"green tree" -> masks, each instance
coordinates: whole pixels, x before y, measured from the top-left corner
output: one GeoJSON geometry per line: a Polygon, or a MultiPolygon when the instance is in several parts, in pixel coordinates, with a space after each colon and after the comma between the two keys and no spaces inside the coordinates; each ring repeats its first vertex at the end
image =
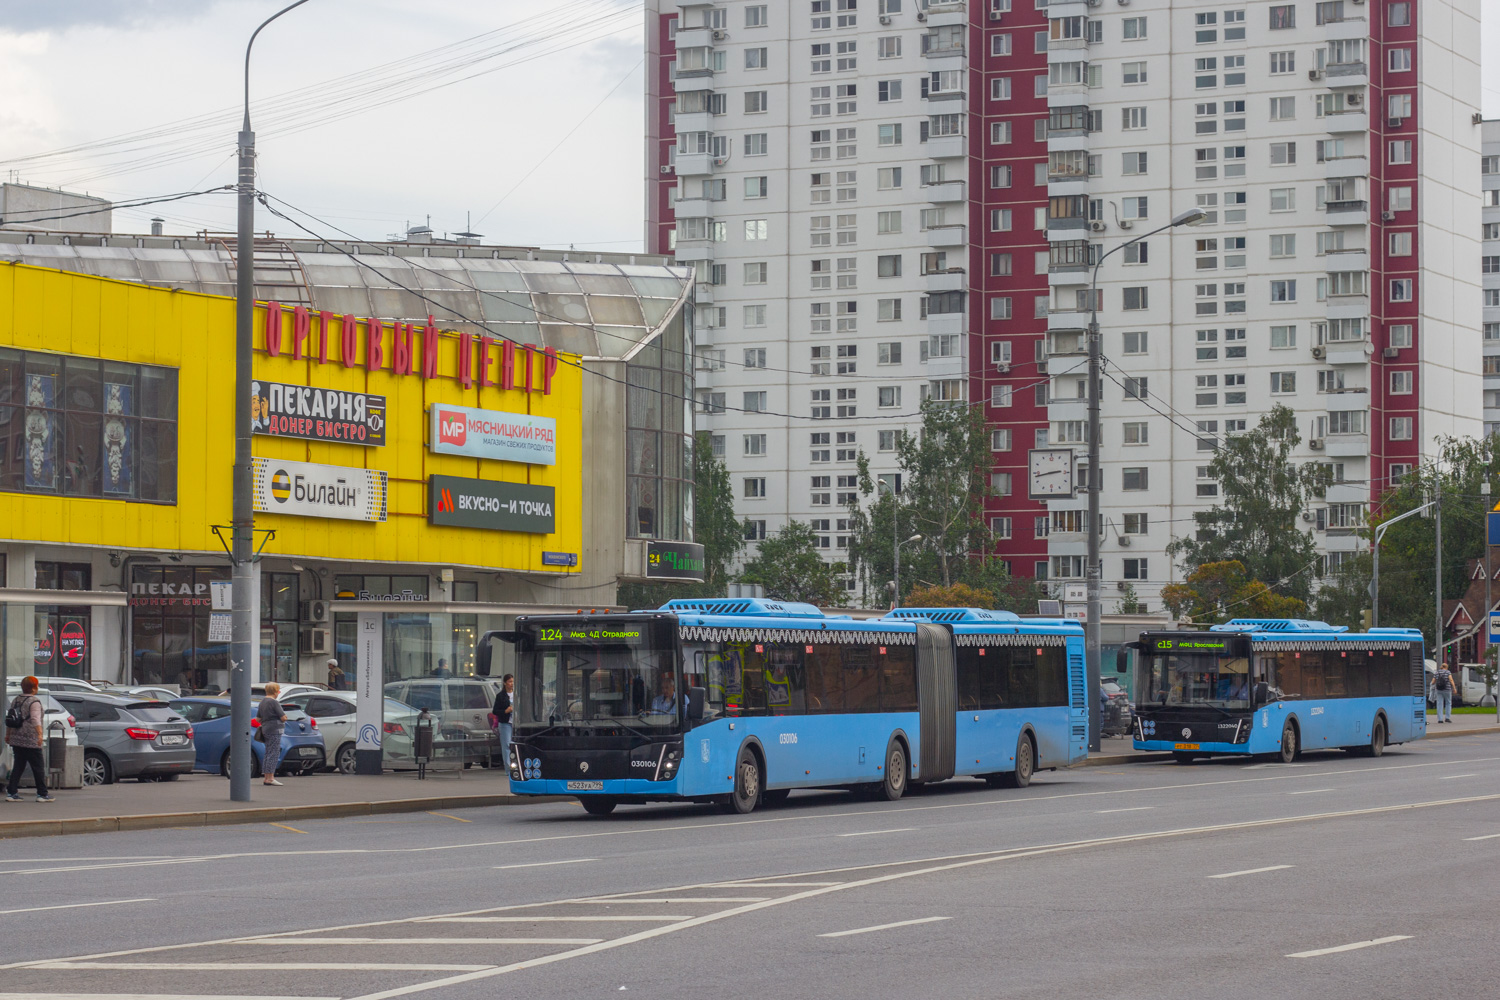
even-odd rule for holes
{"type": "Polygon", "coordinates": [[[1196,533],[1178,538],[1167,547],[1170,554],[1184,560],[1190,572],[1210,563],[1240,562],[1248,579],[1261,581],[1304,603],[1310,598],[1316,573],[1317,546],[1299,518],[1326,482],[1321,467],[1314,465],[1296,466],[1289,455],[1301,441],[1294,412],[1278,403],[1253,430],[1223,438],[1209,465],[1209,476],[1219,482],[1221,502],[1210,510],[1195,513],[1196,533]]]}
{"type": "Polygon", "coordinates": [[[1190,573],[1184,583],[1166,585],[1161,592],[1162,600],[1174,617],[1201,626],[1224,623],[1234,618],[1305,618],[1308,606],[1300,599],[1279,594],[1264,583],[1249,576],[1244,565],[1235,559],[1203,564],[1190,573]]]}
{"type": "Polygon", "coordinates": [[[842,567],[825,561],[816,545],[817,536],[809,524],[792,520],[778,533],[760,542],[756,555],[745,564],[740,580],[745,583],[762,585],[768,598],[827,606],[839,604],[845,600],[839,577],[842,567]]]}
{"type": "MultiPolygon", "coordinates": [[[[1370,529],[1430,501],[1437,492],[1441,494],[1443,550],[1443,597],[1447,600],[1459,598],[1468,587],[1467,560],[1483,557],[1485,549],[1485,515],[1498,497],[1492,494],[1487,505],[1478,488],[1483,481],[1495,484],[1500,473],[1500,459],[1494,438],[1439,438],[1437,462],[1417,467],[1386,491],[1372,511],[1370,529]]],[[[1435,522],[1430,512],[1395,523],[1385,534],[1381,543],[1379,621],[1382,626],[1421,628],[1428,642],[1431,656],[1435,621],[1435,522]]]]}
{"type": "Polygon", "coordinates": [[[694,485],[693,502],[693,540],[704,546],[705,578],[702,583],[636,582],[621,584],[618,589],[617,602],[633,609],[656,608],[672,599],[726,596],[733,562],[744,546],[744,525],[735,514],[731,480],[727,465],[713,454],[709,433],[701,432],[696,436],[693,454],[694,485]]]}
{"type": "Polygon", "coordinates": [[[1358,552],[1346,560],[1332,573],[1323,578],[1313,600],[1313,617],[1333,625],[1344,625],[1352,631],[1360,631],[1363,627],[1363,611],[1371,607],[1368,588],[1371,578],[1371,560],[1369,552],[1358,552]]]}
{"type": "Polygon", "coordinates": [[[996,595],[990,591],[977,589],[965,583],[956,583],[946,587],[939,587],[920,585],[911,590],[906,603],[912,607],[926,608],[943,607],[968,607],[984,609],[995,609],[997,605],[996,595]]]}

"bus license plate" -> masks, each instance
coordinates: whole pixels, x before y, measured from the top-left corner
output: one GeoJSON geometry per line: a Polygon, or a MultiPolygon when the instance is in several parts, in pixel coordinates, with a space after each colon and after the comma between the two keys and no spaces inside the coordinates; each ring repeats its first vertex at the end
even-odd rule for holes
{"type": "Polygon", "coordinates": [[[569,791],[603,791],[603,781],[584,781],[566,781],[566,789],[569,791]]]}
{"type": "Polygon", "coordinates": [[[1174,750],[1196,750],[1200,749],[1200,745],[1197,743],[1174,743],[1174,750]]]}

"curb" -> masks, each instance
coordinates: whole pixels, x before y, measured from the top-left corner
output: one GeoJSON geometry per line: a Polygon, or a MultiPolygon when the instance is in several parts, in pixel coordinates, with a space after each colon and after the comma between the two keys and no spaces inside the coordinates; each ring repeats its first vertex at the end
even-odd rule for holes
{"type": "MultiPolygon", "coordinates": [[[[1169,752],[1137,752],[1139,753],[1089,756],[1081,766],[1112,765],[1134,763],[1148,763],[1172,760],[1174,755],[1169,752]]],[[[1444,738],[1452,738],[1479,735],[1500,735],[1500,725],[1490,728],[1471,728],[1436,731],[1430,725],[1423,739],[1444,738]]]]}
{"type": "Polygon", "coordinates": [[[250,807],[239,809],[26,821],[0,822],[0,840],[15,838],[257,823],[497,806],[518,805],[566,800],[565,796],[521,796],[509,793],[441,796],[369,802],[359,802],[277,807],[250,807]]]}

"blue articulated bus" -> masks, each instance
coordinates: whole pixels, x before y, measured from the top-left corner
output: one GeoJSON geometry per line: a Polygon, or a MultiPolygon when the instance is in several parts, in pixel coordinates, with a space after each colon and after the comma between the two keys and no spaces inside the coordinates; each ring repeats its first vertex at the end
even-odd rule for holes
{"type": "Polygon", "coordinates": [[[514,631],[486,634],[479,650],[482,673],[491,658],[491,640],[515,643],[517,656],[514,731],[509,763],[513,792],[530,795],[576,795],[590,814],[607,815],[619,804],[664,800],[715,802],[729,812],[748,813],[759,804],[783,801],[793,788],[833,787],[888,800],[899,799],[909,786],[970,775],[996,786],[1025,786],[1035,771],[1071,765],[1086,757],[1083,634],[1076,621],[1020,619],[1013,614],[972,609],[902,609],[873,621],[826,615],[811,605],[756,599],[675,600],[652,612],[518,617],[514,631]]]}
{"type": "Polygon", "coordinates": [[[1426,733],[1422,634],[1415,629],[1385,628],[1350,634],[1345,627],[1304,620],[1246,618],[1198,631],[1144,631],[1134,646],[1140,654],[1134,746],[1142,750],[1171,751],[1183,764],[1210,754],[1272,755],[1289,764],[1304,750],[1336,748],[1379,757],[1387,746],[1420,738],[1426,733]]]}

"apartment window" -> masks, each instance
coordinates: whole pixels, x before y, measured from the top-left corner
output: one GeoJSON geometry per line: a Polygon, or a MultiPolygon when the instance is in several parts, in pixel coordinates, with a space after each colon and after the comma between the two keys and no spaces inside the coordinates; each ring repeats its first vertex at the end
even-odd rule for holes
{"type": "Polygon", "coordinates": [[[877,258],[877,270],[878,276],[883,278],[900,276],[902,272],[901,255],[882,255],[877,258]]]}
{"type": "Polygon", "coordinates": [[[1411,117],[1413,99],[1411,94],[1394,94],[1388,96],[1388,117],[1395,119],[1403,119],[1411,117]]]}
{"type": "Polygon", "coordinates": [[[1123,442],[1127,445],[1144,445],[1149,443],[1148,423],[1143,421],[1130,421],[1122,424],[1123,442]]]}
{"type": "Polygon", "coordinates": [[[877,322],[883,322],[900,321],[902,314],[901,299],[895,298],[879,299],[877,303],[877,322]]]}
{"type": "Polygon", "coordinates": [[[768,184],[768,178],[764,176],[752,176],[744,178],[744,198],[750,200],[767,198],[768,184]]]}
{"type": "Polygon", "coordinates": [[[766,412],[767,391],[750,391],[743,393],[743,404],[742,409],[746,412],[766,412]]]}
{"type": "Polygon", "coordinates": [[[1412,326],[1408,324],[1398,324],[1388,327],[1388,340],[1389,346],[1399,348],[1410,348],[1412,344],[1412,326]]]}
{"type": "Polygon", "coordinates": [[[1149,476],[1147,467],[1127,467],[1122,470],[1122,491],[1143,491],[1148,489],[1149,476]]]}
{"type": "Polygon", "coordinates": [[[1123,334],[1123,350],[1125,355],[1142,355],[1147,353],[1148,343],[1148,331],[1128,331],[1123,334]]]}
{"type": "Polygon", "coordinates": [[[1144,286],[1131,286],[1123,288],[1123,309],[1128,310],[1143,310],[1148,308],[1148,288],[1144,286]]]}
{"type": "Polygon", "coordinates": [[[1388,52],[1388,67],[1390,72],[1401,72],[1410,71],[1412,67],[1411,48],[1390,48],[1388,52]]]}
{"type": "Polygon", "coordinates": [[[902,53],[901,42],[901,36],[883,36],[877,39],[877,55],[879,59],[889,59],[900,58],[902,53]]]}
{"type": "Polygon", "coordinates": [[[1122,22],[1122,37],[1126,40],[1135,40],[1147,38],[1147,18],[1143,16],[1124,18],[1122,22]]]}
{"type": "Polygon", "coordinates": [[[877,126],[878,146],[898,146],[902,144],[902,126],[899,122],[889,124],[881,124],[877,126]]]}
{"type": "Polygon", "coordinates": [[[1274,30],[1280,30],[1291,29],[1295,27],[1295,5],[1289,4],[1285,5],[1276,5],[1269,8],[1269,29],[1274,30]]]}
{"type": "Polygon", "coordinates": [[[882,386],[877,388],[878,404],[879,408],[897,408],[901,406],[901,386],[882,386]]]}
{"type": "Polygon", "coordinates": [[[1400,2],[1394,2],[1389,4],[1387,8],[1387,26],[1407,26],[1411,25],[1410,3],[1403,0],[1400,2]]]}
{"type": "Polygon", "coordinates": [[[766,91],[748,91],[744,93],[745,113],[750,114],[765,113],[768,109],[768,96],[766,91]]]}
{"type": "Polygon", "coordinates": [[[991,388],[990,405],[994,407],[1011,407],[1013,403],[1013,387],[1009,385],[993,385],[991,388]]]}
{"type": "MultiPolygon", "coordinates": [[[[1410,256],[1413,251],[1413,234],[1409,232],[1390,232],[1388,238],[1390,256],[1410,256]]],[[[1500,258],[1487,256],[1484,260],[1486,269],[1484,273],[1500,273],[1500,258]],[[1489,269],[1489,261],[1495,261],[1497,265],[1493,271],[1489,269]]]]}
{"type": "Polygon", "coordinates": [[[767,220],[762,219],[756,220],[745,220],[743,225],[744,239],[748,241],[762,241],[768,239],[767,220]]]}
{"type": "Polygon", "coordinates": [[[748,348],[743,350],[743,363],[745,368],[756,368],[763,369],[767,367],[767,352],[765,348],[748,348]]]}
{"type": "Polygon", "coordinates": [[[1270,301],[1274,303],[1287,303],[1296,301],[1297,290],[1295,278],[1270,281],[1270,301]]]}
{"type": "Polygon", "coordinates": [[[1007,452],[1011,450],[1012,444],[1012,433],[1010,429],[993,429],[990,433],[992,452],[1007,452]]]}
{"type": "Polygon", "coordinates": [[[1412,188],[1408,186],[1389,187],[1389,207],[1392,212],[1405,211],[1410,211],[1412,207],[1412,188]]]}
{"type": "Polygon", "coordinates": [[[754,69],[765,69],[768,65],[768,49],[764,47],[746,48],[744,55],[744,65],[747,70],[754,69]]]}
{"type": "Polygon", "coordinates": [[[1148,384],[1148,378],[1143,376],[1137,377],[1127,377],[1123,380],[1124,398],[1146,399],[1149,395],[1148,384]]]}
{"type": "Polygon", "coordinates": [[[1011,188],[1012,180],[1012,168],[1008,165],[991,165],[990,170],[990,188],[995,189],[1011,188]]]}
{"type": "Polygon", "coordinates": [[[1122,83],[1126,85],[1143,84],[1147,82],[1147,63],[1143,61],[1131,61],[1122,64],[1122,83]]]}
{"type": "Polygon", "coordinates": [[[698,397],[701,412],[708,414],[723,414],[726,409],[726,394],[722,392],[699,392],[698,397]]]}
{"type": "Polygon", "coordinates": [[[999,296],[990,298],[990,319],[995,320],[1009,320],[1013,317],[1012,301],[1010,297],[1004,296],[999,296]]]}
{"type": "Polygon", "coordinates": [[[743,306],[743,327],[748,328],[763,328],[766,324],[766,306],[761,304],[743,306]]]}
{"type": "Polygon", "coordinates": [[[766,481],[765,477],[752,477],[743,479],[743,498],[763,498],[767,496],[766,481]]]}
{"type": "Polygon", "coordinates": [[[1285,165],[1292,165],[1296,163],[1296,142],[1276,142],[1270,144],[1270,162],[1272,166],[1285,165]]]}
{"type": "Polygon", "coordinates": [[[1126,107],[1122,109],[1122,130],[1138,130],[1147,128],[1147,107],[1126,107]]]}
{"type": "Polygon", "coordinates": [[[1270,348],[1275,349],[1284,349],[1295,348],[1297,343],[1296,326],[1292,325],[1279,325],[1270,327],[1270,348]]]}
{"type": "Polygon", "coordinates": [[[1147,174],[1148,153],[1144,151],[1139,152],[1128,152],[1122,153],[1122,173],[1126,176],[1147,174]]]}
{"type": "Polygon", "coordinates": [[[1011,143],[1013,134],[1012,123],[1008,122],[993,122],[991,125],[991,144],[1007,144],[1011,143]]]}
{"type": "Polygon", "coordinates": [[[1144,219],[1148,217],[1148,196],[1132,196],[1122,198],[1121,205],[1121,218],[1128,220],[1144,219]]]}
{"type": "Polygon", "coordinates": [[[1408,416],[1394,417],[1389,419],[1389,439],[1394,440],[1399,440],[1403,441],[1412,439],[1413,425],[1413,418],[1408,416]]]}
{"type": "Polygon", "coordinates": [[[1400,395],[1411,394],[1414,390],[1414,373],[1409,370],[1399,370],[1390,372],[1390,392],[1394,395],[1400,395]]]}
{"type": "Polygon", "coordinates": [[[1270,390],[1272,394],[1285,394],[1296,393],[1296,371],[1283,371],[1279,372],[1273,371],[1270,375],[1270,390]]]}
{"type": "Polygon", "coordinates": [[[1295,193],[1295,188],[1272,188],[1270,192],[1270,211],[1277,212],[1295,211],[1296,206],[1295,193]]]}
{"type": "Polygon", "coordinates": [[[1012,274],[1012,255],[1008,253],[991,253],[989,259],[989,272],[991,276],[1008,276],[1012,274]]]}
{"type": "Polygon", "coordinates": [[[767,280],[767,270],[768,266],[766,262],[748,262],[743,265],[743,284],[750,285],[765,284],[767,280]]]}
{"type": "Polygon", "coordinates": [[[760,457],[766,454],[767,434],[748,434],[743,436],[743,454],[747,457],[760,457]]]}
{"type": "Polygon", "coordinates": [[[1271,234],[1270,239],[1270,256],[1274,258],[1291,257],[1296,256],[1296,234],[1271,234]]]}
{"type": "Polygon", "coordinates": [[[1148,262],[1148,243],[1143,241],[1126,245],[1124,253],[1124,264],[1142,264],[1148,262]]]}
{"type": "Polygon", "coordinates": [[[1405,302],[1412,301],[1414,296],[1414,284],[1413,279],[1393,279],[1390,283],[1390,302],[1405,302]]]}
{"type": "Polygon", "coordinates": [[[768,25],[767,14],[767,5],[752,5],[746,7],[744,11],[744,27],[759,27],[768,25]]]}

